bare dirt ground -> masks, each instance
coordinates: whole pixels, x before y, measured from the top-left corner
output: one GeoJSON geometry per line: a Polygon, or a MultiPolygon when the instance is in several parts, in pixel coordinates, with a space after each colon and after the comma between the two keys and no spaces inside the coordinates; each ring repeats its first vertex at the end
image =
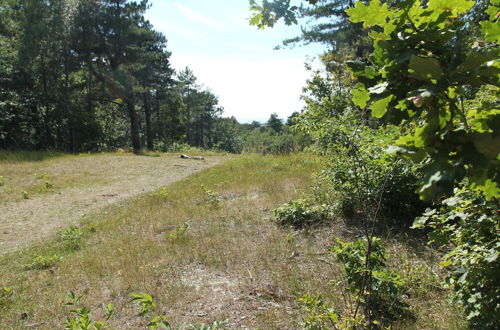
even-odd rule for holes
{"type": "MultiPolygon", "coordinates": [[[[0,164],[0,171],[7,172],[13,168],[23,173],[43,172],[52,177],[78,178],[69,187],[57,188],[52,191],[31,196],[27,199],[7,200],[0,203],[0,255],[19,250],[53,234],[63,227],[78,223],[83,216],[99,210],[110,204],[153,191],[159,188],[184,178],[194,173],[218,164],[225,160],[223,156],[209,156],[202,160],[180,159],[178,155],[163,155],[159,157],[150,157],[126,155],[105,155],[60,158],[40,163],[0,164]],[[82,174],[87,180],[82,181],[82,174]]],[[[33,178],[17,173],[17,182],[25,176],[27,181],[33,178]]]]}

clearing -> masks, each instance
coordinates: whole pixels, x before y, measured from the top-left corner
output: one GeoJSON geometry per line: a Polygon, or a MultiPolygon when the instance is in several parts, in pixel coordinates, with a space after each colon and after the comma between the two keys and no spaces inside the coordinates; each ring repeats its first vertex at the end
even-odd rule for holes
{"type": "MultiPolygon", "coordinates": [[[[342,268],[329,251],[338,238],[352,241],[358,231],[339,218],[332,218],[328,224],[300,230],[276,225],[272,210],[285,202],[306,196],[323,161],[312,155],[296,154],[287,156],[271,156],[247,155],[224,157],[208,157],[206,161],[182,160],[172,156],[152,157],[116,156],[64,157],[43,163],[14,165],[16,171],[25,171],[33,181],[18,184],[31,194],[26,202],[19,193],[5,193],[3,204],[22,203],[55,195],[54,203],[71,204],[68,193],[77,187],[92,187],[93,198],[87,198],[85,191],[71,200],[75,205],[75,222],[84,212],[88,214],[76,228],[69,228],[68,218],[61,217],[65,235],[55,235],[28,248],[0,256],[0,323],[3,329],[59,329],[68,325],[68,318],[74,318],[73,306],[67,306],[69,290],[81,297],[78,307],[92,312],[92,320],[104,320],[102,305],[111,303],[116,311],[106,325],[115,329],[147,329],[150,321],[156,316],[164,315],[174,328],[203,329],[199,324],[227,320],[222,329],[302,329],[308,315],[298,297],[321,293],[325,301],[345,316],[353,311],[342,268]],[[139,316],[141,305],[131,301],[131,294],[150,294],[157,304],[148,315],[139,316]],[[151,193],[142,193],[215,163],[221,164],[189,176],[151,193]],[[137,197],[116,203],[109,203],[126,194],[132,195],[134,190],[137,197]],[[93,177],[75,175],[84,171],[102,173],[93,177]],[[65,176],[58,166],[64,167],[73,174],[65,176]],[[56,187],[44,190],[45,180],[56,187]],[[32,172],[42,170],[48,174],[34,176],[32,172]],[[91,212],[96,203],[101,203],[101,209],[91,212]],[[78,198],[85,198],[87,205],[78,198]]],[[[452,306],[444,298],[447,293],[439,285],[443,278],[438,269],[438,256],[431,248],[410,238],[395,239],[391,234],[383,240],[391,256],[387,263],[390,270],[396,270],[405,284],[404,302],[408,304],[411,317],[390,323],[392,329],[465,329],[452,306]]],[[[4,186],[11,186],[16,175],[7,173],[4,186]]]]}
{"type": "Polygon", "coordinates": [[[147,193],[188,176],[193,173],[218,164],[223,160],[223,156],[209,156],[202,160],[180,159],[178,154],[163,154],[159,157],[138,156],[127,154],[104,154],[94,155],[67,156],[38,162],[0,162],[0,175],[4,177],[5,183],[0,188],[0,255],[18,250],[51,235],[62,227],[78,223],[85,216],[95,212],[110,204],[142,194],[147,193]]]}

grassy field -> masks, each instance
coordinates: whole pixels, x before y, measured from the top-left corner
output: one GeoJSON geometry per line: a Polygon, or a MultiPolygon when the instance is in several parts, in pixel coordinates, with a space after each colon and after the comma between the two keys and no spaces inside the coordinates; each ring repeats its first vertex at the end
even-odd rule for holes
{"type": "MultiPolygon", "coordinates": [[[[297,299],[307,293],[322,293],[327,301],[341,310],[346,307],[338,280],[342,277],[342,270],[329,254],[329,248],[336,238],[353,239],[357,234],[339,219],[334,219],[326,226],[297,231],[277,226],[273,220],[272,209],[305,193],[314,180],[313,173],[321,167],[321,160],[309,155],[295,155],[283,157],[246,155],[233,159],[144,196],[112,205],[83,219],[79,226],[67,229],[44,243],[0,258],[0,288],[12,288],[12,294],[0,294],[0,323],[4,329],[48,329],[61,328],[71,308],[66,305],[69,290],[82,297],[81,304],[90,308],[96,319],[103,319],[102,304],[113,303],[115,311],[108,324],[113,328],[147,328],[148,317],[138,317],[139,307],[130,301],[132,293],[147,293],[153,296],[157,306],[155,314],[166,314],[171,324],[176,325],[227,320],[226,328],[299,329],[306,314],[297,299]]],[[[446,292],[439,288],[441,277],[437,269],[437,254],[413,239],[388,237],[384,241],[392,257],[390,262],[406,282],[406,300],[413,314],[412,319],[392,325],[397,329],[459,329],[463,327],[452,307],[444,299],[446,292]]]]}

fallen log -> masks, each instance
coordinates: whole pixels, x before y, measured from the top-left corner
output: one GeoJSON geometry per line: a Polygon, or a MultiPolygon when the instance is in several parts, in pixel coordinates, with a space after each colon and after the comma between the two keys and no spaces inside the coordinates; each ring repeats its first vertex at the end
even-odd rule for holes
{"type": "Polygon", "coordinates": [[[183,154],[182,155],[181,153],[180,158],[185,159],[203,160],[204,160],[204,157],[198,156],[193,156],[193,157],[183,154]]]}

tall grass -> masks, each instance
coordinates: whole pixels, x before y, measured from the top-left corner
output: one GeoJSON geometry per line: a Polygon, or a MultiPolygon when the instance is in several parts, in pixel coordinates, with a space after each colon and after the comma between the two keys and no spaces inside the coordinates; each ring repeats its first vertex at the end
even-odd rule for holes
{"type": "Polygon", "coordinates": [[[55,158],[61,157],[67,155],[67,154],[61,152],[51,151],[14,151],[0,150],[0,162],[16,163],[21,162],[29,162],[42,161],[55,158]]]}

